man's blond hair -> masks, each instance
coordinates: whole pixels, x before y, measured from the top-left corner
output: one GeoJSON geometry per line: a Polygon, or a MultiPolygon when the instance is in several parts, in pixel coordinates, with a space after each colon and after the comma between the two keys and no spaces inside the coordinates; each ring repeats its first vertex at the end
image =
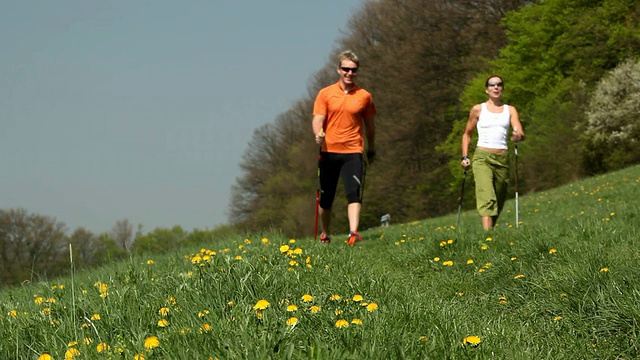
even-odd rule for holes
{"type": "Polygon", "coordinates": [[[345,51],[344,51],[338,55],[338,66],[339,68],[342,64],[343,59],[344,60],[348,60],[354,62],[358,67],[359,65],[359,59],[357,55],[352,51],[351,50],[347,50],[345,51]]]}

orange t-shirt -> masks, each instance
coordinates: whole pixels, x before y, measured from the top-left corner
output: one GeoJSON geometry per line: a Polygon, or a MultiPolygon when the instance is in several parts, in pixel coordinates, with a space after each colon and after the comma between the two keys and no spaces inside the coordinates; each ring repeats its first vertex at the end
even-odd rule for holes
{"type": "Polygon", "coordinates": [[[322,151],[338,153],[364,153],[363,123],[365,119],[373,119],[376,111],[372,96],[369,92],[357,86],[346,94],[338,82],[320,90],[314,104],[313,115],[326,115],[323,127],[325,138],[322,151]]]}

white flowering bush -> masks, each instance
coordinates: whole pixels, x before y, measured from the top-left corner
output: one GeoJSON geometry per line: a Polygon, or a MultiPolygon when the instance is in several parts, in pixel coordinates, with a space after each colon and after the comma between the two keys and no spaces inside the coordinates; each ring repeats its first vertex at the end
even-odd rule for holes
{"type": "Polygon", "coordinates": [[[627,60],[611,71],[601,79],[594,92],[587,113],[587,127],[585,133],[588,140],[595,145],[623,145],[628,146],[639,141],[640,135],[640,60],[627,60]]]}

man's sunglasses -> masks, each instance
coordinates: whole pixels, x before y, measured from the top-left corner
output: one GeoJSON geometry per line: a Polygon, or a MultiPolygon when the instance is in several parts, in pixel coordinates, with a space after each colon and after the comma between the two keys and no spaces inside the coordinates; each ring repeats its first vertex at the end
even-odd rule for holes
{"type": "Polygon", "coordinates": [[[346,73],[348,73],[350,71],[354,73],[357,73],[358,69],[357,67],[353,68],[347,67],[341,67],[341,71],[342,70],[346,73]]]}
{"type": "Polygon", "coordinates": [[[503,87],[503,82],[489,82],[487,85],[487,87],[491,87],[496,86],[503,87]]]}

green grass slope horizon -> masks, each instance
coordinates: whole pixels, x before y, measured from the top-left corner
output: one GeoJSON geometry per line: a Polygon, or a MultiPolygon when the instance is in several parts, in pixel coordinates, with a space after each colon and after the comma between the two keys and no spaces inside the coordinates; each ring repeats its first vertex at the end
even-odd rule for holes
{"type": "Polygon", "coordinates": [[[474,209],[462,213],[458,228],[454,228],[457,214],[363,231],[365,239],[352,248],[336,237],[329,246],[306,239],[291,239],[280,233],[212,239],[210,243],[164,255],[145,255],[86,272],[70,272],[69,277],[1,291],[0,296],[0,359],[121,358],[134,359],[330,359],[496,358],[501,359],[629,359],[639,358],[638,337],[640,316],[639,223],[640,165],[519,198],[519,227],[515,226],[515,202],[509,201],[493,232],[483,232],[474,209]]]}

